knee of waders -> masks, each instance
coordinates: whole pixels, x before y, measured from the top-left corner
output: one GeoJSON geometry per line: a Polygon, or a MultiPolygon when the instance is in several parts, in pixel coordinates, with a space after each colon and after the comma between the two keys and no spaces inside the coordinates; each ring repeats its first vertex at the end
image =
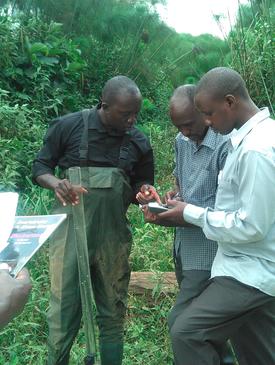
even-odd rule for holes
{"type": "Polygon", "coordinates": [[[113,343],[123,341],[124,326],[124,322],[126,311],[126,305],[121,301],[120,304],[103,310],[99,309],[98,312],[97,321],[99,329],[99,333],[101,341],[108,343],[113,343]]]}
{"type": "Polygon", "coordinates": [[[57,328],[49,327],[49,333],[47,342],[48,348],[48,365],[68,365],[69,361],[70,351],[79,328],[76,328],[66,331],[59,329],[61,328],[57,328]]]}
{"type": "Polygon", "coordinates": [[[123,340],[124,330],[123,320],[118,321],[108,320],[109,319],[98,322],[99,332],[100,341],[108,343],[119,342],[123,340]]]}

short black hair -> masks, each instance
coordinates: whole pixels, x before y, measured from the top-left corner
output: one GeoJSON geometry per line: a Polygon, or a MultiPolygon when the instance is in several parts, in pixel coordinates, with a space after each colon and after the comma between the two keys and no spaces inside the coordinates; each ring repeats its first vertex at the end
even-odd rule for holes
{"type": "Polygon", "coordinates": [[[192,84],[185,84],[187,85],[182,85],[175,89],[171,98],[171,102],[175,102],[177,99],[177,101],[181,99],[186,98],[190,101],[191,104],[194,104],[194,98],[196,91],[196,85],[192,84]]]}
{"type": "Polygon", "coordinates": [[[128,94],[132,95],[133,96],[137,96],[141,95],[140,91],[138,87],[135,82],[126,76],[120,75],[118,75],[108,80],[104,86],[102,92],[102,101],[109,102],[107,103],[112,103],[115,99],[117,95],[128,94]]]}
{"type": "Polygon", "coordinates": [[[197,86],[196,94],[200,93],[201,91],[206,92],[212,96],[217,99],[221,99],[230,94],[236,96],[240,97],[244,99],[249,99],[249,95],[244,81],[240,74],[234,70],[230,68],[224,67],[217,67],[207,72],[200,80],[197,86]]]}

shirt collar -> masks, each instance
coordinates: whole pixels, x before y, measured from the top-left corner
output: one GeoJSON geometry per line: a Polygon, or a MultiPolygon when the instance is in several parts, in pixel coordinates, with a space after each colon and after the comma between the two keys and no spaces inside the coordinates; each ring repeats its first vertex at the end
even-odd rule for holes
{"type": "Polygon", "coordinates": [[[213,150],[215,150],[217,141],[217,132],[216,132],[210,127],[209,127],[207,132],[201,144],[199,145],[203,145],[208,147],[213,150]]]}
{"type": "Polygon", "coordinates": [[[210,127],[209,127],[205,136],[203,140],[199,145],[194,141],[185,136],[181,133],[181,138],[186,141],[187,141],[192,145],[195,150],[197,150],[201,148],[201,146],[205,146],[213,150],[215,150],[217,141],[217,133],[210,127]]]}
{"type": "Polygon", "coordinates": [[[91,110],[91,112],[89,120],[89,129],[95,129],[100,132],[106,132],[106,129],[102,122],[98,112],[98,106],[91,110]]]}
{"type": "Polygon", "coordinates": [[[236,149],[253,128],[258,124],[269,117],[270,115],[269,111],[267,107],[263,108],[245,123],[244,122],[243,126],[234,132],[230,139],[231,143],[233,149],[236,149]]]}
{"type": "Polygon", "coordinates": [[[89,129],[95,129],[99,132],[104,133],[106,133],[112,136],[123,136],[125,133],[125,131],[121,131],[116,129],[107,129],[103,123],[102,122],[99,113],[99,106],[100,108],[99,104],[97,107],[93,108],[91,114],[92,114],[89,121],[89,129]]]}

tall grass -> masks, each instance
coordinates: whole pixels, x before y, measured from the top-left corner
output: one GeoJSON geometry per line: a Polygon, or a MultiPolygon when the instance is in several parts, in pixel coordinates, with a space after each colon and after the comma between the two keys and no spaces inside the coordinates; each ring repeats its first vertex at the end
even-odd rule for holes
{"type": "Polygon", "coordinates": [[[240,72],[246,81],[250,94],[258,106],[268,106],[274,116],[275,113],[275,62],[274,53],[275,49],[274,45],[275,29],[275,3],[268,0],[250,1],[249,5],[240,6],[236,25],[232,30],[228,38],[231,50],[232,59],[231,66],[240,72]]]}

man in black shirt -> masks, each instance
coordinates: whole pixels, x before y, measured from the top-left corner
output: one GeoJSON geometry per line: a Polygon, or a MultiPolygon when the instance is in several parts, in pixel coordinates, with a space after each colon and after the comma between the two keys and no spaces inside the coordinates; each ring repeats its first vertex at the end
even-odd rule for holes
{"type": "Polygon", "coordinates": [[[56,234],[50,245],[51,296],[48,316],[49,334],[49,350],[48,365],[64,365],[69,363],[69,352],[80,325],[81,313],[78,273],[73,230],[73,222],[71,206],[79,203],[79,194],[83,194],[85,211],[87,237],[90,262],[91,277],[97,309],[97,321],[99,328],[101,365],[118,365],[122,364],[123,342],[123,325],[126,309],[127,291],[130,275],[130,270],[128,260],[132,239],[126,216],[127,209],[130,203],[135,201],[135,195],[143,184],[153,184],[154,177],[153,154],[149,141],[134,125],[141,106],[141,95],[136,83],[124,76],[118,76],[111,79],[105,84],[102,94],[102,103],[94,109],[70,114],[53,121],[45,137],[43,146],[33,163],[33,180],[43,187],[53,190],[60,203],[58,212],[68,213],[68,217],[56,234]],[[74,166],[81,166],[82,186],[78,188],[71,185],[67,178],[67,169],[74,166]],[[61,178],[54,175],[57,165],[61,171],[61,178]]]}

